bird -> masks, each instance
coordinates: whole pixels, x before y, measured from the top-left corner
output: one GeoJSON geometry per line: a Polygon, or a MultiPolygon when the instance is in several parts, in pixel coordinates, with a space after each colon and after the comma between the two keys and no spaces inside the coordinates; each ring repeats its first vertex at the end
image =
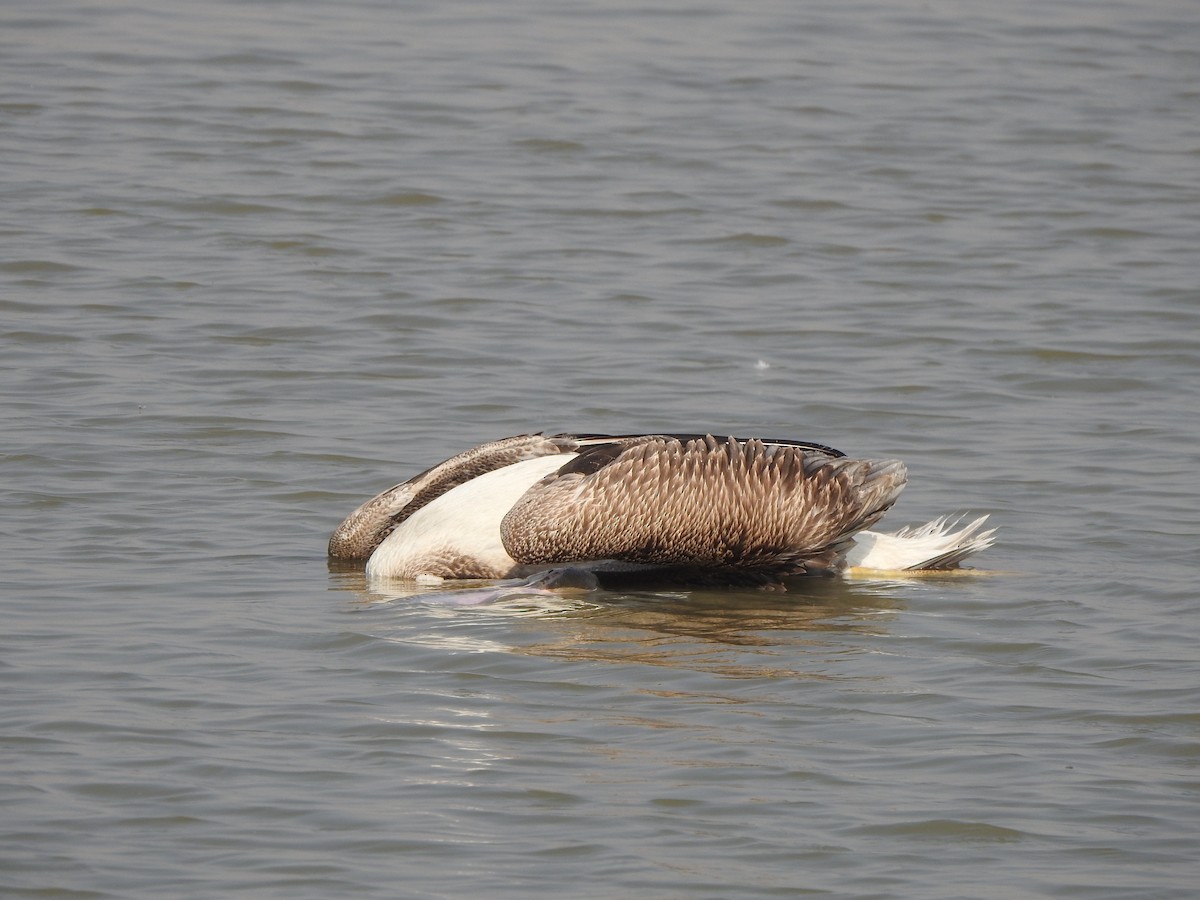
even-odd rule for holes
{"type": "Polygon", "coordinates": [[[898,459],[853,458],[831,447],[812,442],[705,434],[545,434],[537,431],[491,441],[462,452],[368,499],[338,525],[327,544],[330,561],[365,564],[367,578],[435,583],[448,579],[533,579],[538,583],[584,583],[603,587],[670,586],[732,586],[785,589],[788,578],[859,570],[949,570],[994,543],[995,529],[984,530],[986,515],[965,524],[948,516],[889,533],[870,530],[894,504],[907,482],[907,467],[898,459]],[[548,574],[581,570],[577,577],[548,574]]]}

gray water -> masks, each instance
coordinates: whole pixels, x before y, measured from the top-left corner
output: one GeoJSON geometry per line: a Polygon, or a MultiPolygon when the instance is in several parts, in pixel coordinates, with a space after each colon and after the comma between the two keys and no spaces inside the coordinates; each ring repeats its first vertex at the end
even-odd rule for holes
{"type": "Polygon", "coordinates": [[[608,0],[433,3],[7,1],[0,10],[0,369],[3,385],[0,894],[15,897],[1081,897],[1192,897],[1200,880],[1200,628],[1196,600],[1200,335],[1200,5],[1182,0],[627,4],[608,0]],[[356,574],[329,571],[323,551],[329,530],[363,498],[481,440],[537,429],[603,431],[702,430],[805,439],[910,463],[910,486],[885,523],[897,526],[951,512],[990,513],[1002,537],[967,576],[885,581],[817,580],[790,593],[632,593],[459,607],[371,594],[356,574]]]}

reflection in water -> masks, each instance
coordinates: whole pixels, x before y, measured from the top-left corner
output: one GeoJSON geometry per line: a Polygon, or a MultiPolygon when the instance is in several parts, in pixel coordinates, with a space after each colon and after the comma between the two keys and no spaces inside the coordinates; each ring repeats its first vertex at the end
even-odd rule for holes
{"type": "Polygon", "coordinates": [[[659,594],[630,593],[608,595],[603,602],[563,620],[571,631],[523,648],[523,652],[544,656],[682,668],[737,677],[823,677],[830,653],[858,652],[857,641],[846,642],[846,635],[882,635],[898,607],[896,598],[883,586],[848,585],[835,579],[814,579],[814,583],[788,593],[758,592],[702,592],[659,594]]]}
{"type": "Polygon", "coordinates": [[[729,590],[673,592],[549,591],[516,592],[498,601],[470,607],[442,601],[447,591],[459,593],[462,585],[427,587],[412,585],[388,594],[379,593],[360,572],[334,572],[331,589],[354,594],[360,610],[391,613],[385,630],[373,629],[372,634],[387,641],[465,652],[503,652],[544,657],[672,667],[740,677],[824,677],[830,655],[863,652],[861,638],[885,635],[912,584],[904,579],[876,581],[811,578],[794,581],[787,592],[729,590]]]}

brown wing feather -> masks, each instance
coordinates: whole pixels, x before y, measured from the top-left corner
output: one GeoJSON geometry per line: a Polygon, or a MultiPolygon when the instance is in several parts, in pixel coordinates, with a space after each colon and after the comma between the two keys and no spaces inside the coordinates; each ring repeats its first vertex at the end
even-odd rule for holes
{"type": "Polygon", "coordinates": [[[517,561],[531,565],[609,559],[641,564],[802,571],[807,561],[828,561],[854,533],[876,521],[894,502],[906,480],[904,464],[894,460],[858,460],[831,456],[825,448],[710,437],[682,441],[665,435],[624,439],[619,454],[604,450],[605,460],[588,459],[586,452],[530,489],[504,518],[501,527],[506,551],[517,561]]]}

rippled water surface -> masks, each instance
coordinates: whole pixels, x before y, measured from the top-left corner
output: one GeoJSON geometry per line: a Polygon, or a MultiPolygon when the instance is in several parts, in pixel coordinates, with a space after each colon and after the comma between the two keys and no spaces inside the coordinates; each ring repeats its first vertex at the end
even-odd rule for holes
{"type": "Polygon", "coordinates": [[[3,382],[0,894],[15,897],[768,897],[1193,897],[1200,853],[1200,637],[1196,590],[1200,341],[1200,6],[1183,2],[659,3],[121,2],[12,0],[0,9],[0,369],[3,382]],[[897,526],[956,511],[991,514],[1002,536],[974,574],[894,581],[818,580],[789,593],[611,593],[465,607],[377,595],[324,560],[327,532],[363,498],[483,439],[532,430],[699,430],[795,437],[910,463],[910,487],[887,521],[897,526]]]}

